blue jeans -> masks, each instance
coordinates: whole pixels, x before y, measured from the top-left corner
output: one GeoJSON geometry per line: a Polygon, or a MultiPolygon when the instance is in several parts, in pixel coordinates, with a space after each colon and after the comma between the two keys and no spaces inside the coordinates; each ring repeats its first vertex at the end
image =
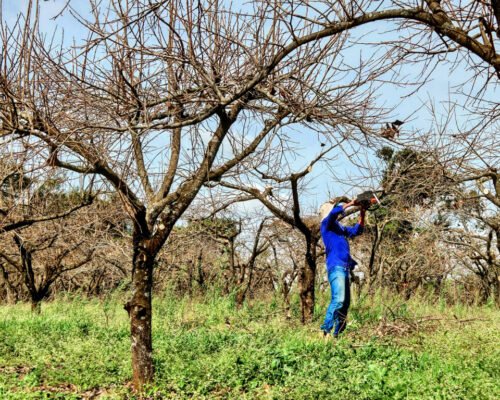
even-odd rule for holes
{"type": "Polygon", "coordinates": [[[346,319],[348,310],[350,303],[350,286],[349,277],[350,267],[334,266],[328,273],[328,278],[331,289],[331,301],[328,307],[323,325],[321,325],[321,329],[327,334],[333,330],[333,335],[336,336],[344,330],[346,326],[346,319]]]}

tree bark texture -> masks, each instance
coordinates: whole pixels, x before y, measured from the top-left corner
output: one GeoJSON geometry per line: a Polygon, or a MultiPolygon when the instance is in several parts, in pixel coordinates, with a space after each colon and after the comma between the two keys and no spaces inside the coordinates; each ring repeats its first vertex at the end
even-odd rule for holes
{"type": "Polygon", "coordinates": [[[132,298],[126,303],[125,308],[129,314],[131,334],[131,344],[133,379],[133,386],[139,392],[143,390],[144,386],[152,383],[154,374],[152,354],[152,293],[153,271],[154,260],[156,255],[151,252],[145,239],[134,240],[133,272],[132,277],[132,298]]]}
{"type": "Polygon", "coordinates": [[[316,241],[310,238],[306,238],[307,248],[305,260],[299,274],[300,297],[301,303],[301,319],[304,324],[312,321],[314,315],[315,297],[316,260],[316,241]]]}
{"type": "Polygon", "coordinates": [[[36,314],[40,314],[41,312],[41,301],[33,300],[32,298],[31,303],[31,309],[32,313],[36,314]]]}

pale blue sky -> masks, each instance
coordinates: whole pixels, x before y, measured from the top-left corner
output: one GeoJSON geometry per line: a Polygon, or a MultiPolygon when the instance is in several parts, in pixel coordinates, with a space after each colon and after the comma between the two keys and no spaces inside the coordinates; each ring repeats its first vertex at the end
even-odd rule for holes
{"type": "MultiPolygon", "coordinates": [[[[379,92],[379,103],[389,109],[393,108],[393,117],[409,121],[403,126],[402,141],[407,137],[416,137],[433,129],[436,123],[435,116],[438,121],[445,119],[449,109],[448,102],[460,104],[464,103],[464,97],[454,94],[457,85],[470,77],[472,73],[460,68],[450,71],[450,65],[441,64],[436,68],[431,77],[415,94],[407,96],[413,91],[413,87],[395,87],[389,84],[383,86],[379,92]],[[438,114],[434,116],[429,110],[434,107],[438,114]]],[[[41,15],[40,22],[42,31],[52,33],[56,28],[58,33],[64,32],[64,41],[69,44],[75,37],[77,41],[82,38],[83,30],[68,12],[54,20],[52,18],[59,13],[66,4],[68,0],[51,0],[41,2],[41,15]]],[[[340,187],[332,183],[330,172],[323,166],[317,165],[311,175],[312,183],[306,202],[310,208],[315,208],[327,199],[328,195],[339,195],[346,190],[352,194],[360,189],[350,189],[351,184],[340,187]]],[[[382,33],[391,28],[391,22],[380,22],[356,29],[353,33],[354,36],[369,38],[373,43],[395,33],[382,33]]],[[[14,23],[16,15],[27,7],[28,0],[3,0],[3,19],[9,24],[14,23]]],[[[340,177],[360,177],[358,170],[347,159],[345,155],[339,153],[337,158],[330,167],[337,172],[340,177]]],[[[321,150],[316,139],[316,135],[301,135],[304,147],[302,160],[297,159],[297,165],[302,164],[313,158],[321,150]]],[[[372,152],[382,145],[380,143],[365,146],[368,150],[365,155],[355,143],[351,149],[347,148],[348,155],[358,157],[356,162],[362,164],[366,162],[376,164],[372,152]]],[[[358,46],[345,52],[347,58],[350,54],[353,60],[359,58],[359,51],[368,54],[374,50],[366,46],[358,46]]],[[[71,5],[83,14],[87,13],[88,3],[83,0],[72,0],[71,5]]],[[[367,181],[352,179],[352,184],[366,187],[375,185],[377,180],[367,181]]],[[[467,117],[458,113],[455,123],[462,127],[467,125],[467,117]]],[[[400,73],[409,76],[418,74],[419,66],[412,70],[409,66],[400,73]]],[[[493,100],[498,83],[492,83],[488,95],[493,100]]]]}

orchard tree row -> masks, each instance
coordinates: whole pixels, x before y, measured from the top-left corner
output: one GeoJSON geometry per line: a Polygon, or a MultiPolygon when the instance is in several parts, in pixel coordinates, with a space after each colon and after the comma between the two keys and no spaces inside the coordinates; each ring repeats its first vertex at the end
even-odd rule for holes
{"type": "Polygon", "coordinates": [[[286,300],[297,283],[303,323],[312,320],[315,298],[315,284],[322,255],[317,217],[308,201],[314,174],[331,174],[330,182],[363,186],[329,168],[342,153],[350,164],[379,185],[384,207],[372,214],[369,239],[359,245],[367,286],[387,285],[410,296],[421,285],[434,285],[437,291],[448,280],[470,270],[486,296],[498,296],[499,208],[498,157],[498,102],[491,99],[500,75],[500,6],[497,0],[461,2],[432,0],[380,1],[291,1],[259,0],[237,5],[224,1],[89,0],[86,12],[69,1],[61,13],[79,27],[80,37],[68,42],[66,37],[48,34],[41,22],[41,2],[29,0],[27,9],[15,20],[1,20],[0,89],[0,134],[2,150],[1,237],[2,290],[6,297],[30,298],[35,308],[54,288],[83,290],[91,295],[126,282],[132,294],[125,306],[130,318],[134,386],[138,389],[153,380],[151,320],[153,288],[170,282],[187,291],[217,284],[228,292],[235,291],[238,304],[262,289],[280,290],[286,300]],[[387,100],[389,91],[404,87],[404,96],[416,96],[438,69],[447,67],[460,98],[444,119],[429,105],[429,116],[436,120],[431,129],[400,132],[401,124],[387,100]],[[238,204],[250,201],[261,204],[262,217],[240,215],[238,204]],[[379,152],[380,163],[360,163],[360,151],[379,152]]]}

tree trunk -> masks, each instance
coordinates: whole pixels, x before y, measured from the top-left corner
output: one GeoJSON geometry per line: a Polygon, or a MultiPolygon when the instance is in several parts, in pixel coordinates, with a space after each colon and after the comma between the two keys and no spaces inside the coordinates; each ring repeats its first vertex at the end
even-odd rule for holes
{"type": "Polygon", "coordinates": [[[194,267],[194,262],[193,260],[189,260],[188,263],[188,281],[187,285],[188,297],[191,297],[193,293],[194,270],[195,266],[194,267]]]}
{"type": "Polygon", "coordinates": [[[284,304],[285,319],[291,319],[291,310],[290,293],[290,289],[291,283],[290,285],[284,280],[283,279],[282,288],[282,292],[284,304]]]}
{"type": "Polygon", "coordinates": [[[34,299],[32,299],[31,302],[31,313],[39,315],[41,312],[41,301],[34,299]]]}
{"type": "Polygon", "coordinates": [[[299,281],[301,305],[301,320],[303,324],[307,323],[312,321],[314,313],[315,299],[315,288],[316,266],[316,242],[311,238],[306,238],[306,243],[307,247],[305,261],[299,273],[299,281]]]}
{"type": "Polygon", "coordinates": [[[153,252],[148,245],[148,240],[143,238],[135,238],[134,243],[133,268],[132,279],[132,298],[126,303],[125,308],[130,316],[132,365],[133,373],[133,386],[139,392],[143,390],[144,386],[152,383],[154,375],[152,353],[152,305],[151,300],[152,296],[153,266],[156,253],[153,252]]]}
{"type": "Polygon", "coordinates": [[[368,276],[366,277],[368,282],[368,289],[370,293],[374,284],[376,280],[378,271],[375,271],[375,260],[377,251],[380,243],[380,239],[379,228],[376,223],[374,226],[374,237],[371,250],[368,268],[368,276]]]}
{"type": "Polygon", "coordinates": [[[198,286],[201,292],[204,293],[206,288],[205,281],[205,275],[203,269],[203,250],[202,247],[199,251],[196,264],[197,268],[197,280],[198,286]]]}
{"type": "Polygon", "coordinates": [[[17,290],[10,280],[9,274],[8,273],[3,264],[0,264],[0,277],[4,284],[6,292],[6,300],[8,304],[14,304],[18,301],[19,295],[18,291],[17,290]]]}
{"type": "Polygon", "coordinates": [[[236,292],[235,299],[237,309],[241,308],[245,299],[246,293],[244,286],[246,271],[246,265],[240,265],[239,268],[239,275],[237,279],[236,286],[236,292]]]}
{"type": "Polygon", "coordinates": [[[495,279],[495,291],[494,289],[495,297],[495,303],[497,307],[500,307],[500,277],[496,276],[495,279]]]}

